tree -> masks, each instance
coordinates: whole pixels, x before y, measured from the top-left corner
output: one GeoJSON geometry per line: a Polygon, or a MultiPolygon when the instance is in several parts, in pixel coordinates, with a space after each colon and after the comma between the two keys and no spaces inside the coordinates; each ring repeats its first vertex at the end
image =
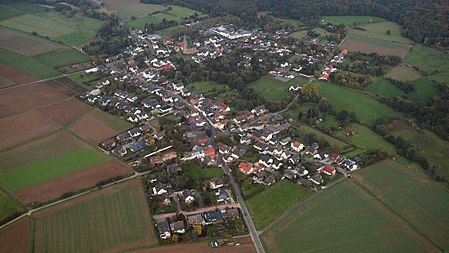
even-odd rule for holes
{"type": "Polygon", "coordinates": [[[386,35],[391,35],[391,30],[387,30],[386,33],[386,35]]]}
{"type": "Polygon", "coordinates": [[[304,84],[302,90],[301,88],[301,92],[305,101],[318,101],[320,98],[320,93],[321,87],[319,84],[315,83],[306,83],[308,84],[304,84]]]}

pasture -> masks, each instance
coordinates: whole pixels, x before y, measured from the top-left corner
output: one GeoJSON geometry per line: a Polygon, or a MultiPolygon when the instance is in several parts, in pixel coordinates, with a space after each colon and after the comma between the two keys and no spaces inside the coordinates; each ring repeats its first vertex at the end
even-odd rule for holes
{"type": "Polygon", "coordinates": [[[393,214],[379,203],[370,195],[365,192],[352,182],[348,180],[318,194],[304,205],[292,210],[272,227],[261,235],[261,239],[267,251],[280,253],[297,252],[299,248],[304,252],[368,252],[373,249],[380,252],[396,252],[398,248],[405,252],[424,252],[424,246],[413,237],[407,227],[401,226],[402,222],[393,214]]]}
{"type": "Polygon", "coordinates": [[[256,228],[261,229],[279,216],[289,207],[308,196],[311,192],[300,186],[293,183],[293,182],[286,180],[282,180],[267,188],[263,191],[251,197],[247,200],[248,208],[253,219],[256,228]]]}
{"type": "Polygon", "coordinates": [[[34,252],[64,252],[68,253],[75,252],[120,252],[130,248],[154,245],[156,243],[153,230],[149,208],[141,180],[135,179],[97,191],[71,201],[47,208],[34,214],[35,227],[34,236],[34,252]]]}
{"type": "Polygon", "coordinates": [[[123,1],[121,0],[101,0],[100,2],[104,3],[108,9],[108,10],[112,10],[117,12],[118,16],[124,21],[131,20],[132,17],[140,18],[151,14],[155,12],[163,11],[167,9],[166,7],[161,5],[155,4],[146,4],[142,3],[138,0],[123,1]]]}
{"type": "Polygon", "coordinates": [[[436,245],[443,251],[449,251],[449,216],[446,214],[449,209],[449,193],[444,189],[420,173],[420,170],[416,171],[391,160],[387,160],[364,169],[355,175],[355,180],[365,188],[385,205],[392,209],[398,216],[405,220],[436,245]]]}
{"type": "Polygon", "coordinates": [[[32,56],[45,53],[51,51],[64,47],[62,45],[28,34],[0,27],[0,47],[7,50],[11,51],[15,53],[27,56],[32,56]]]}
{"type": "Polygon", "coordinates": [[[249,83],[249,87],[253,89],[257,95],[264,99],[268,101],[277,102],[284,100],[289,97],[291,93],[288,90],[291,85],[296,84],[303,84],[307,82],[307,80],[299,77],[297,77],[287,82],[283,82],[272,77],[268,76],[263,76],[258,80],[250,84],[249,83]]]}
{"type": "Polygon", "coordinates": [[[11,253],[21,253],[30,252],[31,247],[30,228],[30,220],[27,216],[6,227],[0,230],[0,252],[11,253]]]}
{"type": "Polygon", "coordinates": [[[427,74],[427,78],[444,82],[449,82],[449,54],[443,51],[439,51],[433,48],[427,47],[423,45],[417,44],[410,50],[410,52],[405,59],[405,62],[411,65],[416,67],[427,74]]]}
{"type": "Polygon", "coordinates": [[[348,32],[350,34],[382,40],[400,43],[407,44],[413,44],[413,41],[407,38],[402,36],[402,30],[401,26],[396,23],[387,21],[385,22],[380,22],[367,24],[360,26],[357,28],[350,28],[348,32]],[[388,29],[390,32],[389,36],[387,33],[388,29]]]}
{"type": "Polygon", "coordinates": [[[437,96],[441,94],[440,93],[439,91],[432,83],[425,79],[421,78],[411,82],[414,88],[414,91],[407,96],[407,100],[408,99],[414,102],[425,101],[423,102],[430,100],[433,96],[437,96]]]}
{"type": "Polygon", "coordinates": [[[0,175],[0,183],[10,191],[16,191],[34,185],[77,171],[82,170],[101,163],[111,158],[95,148],[87,148],[78,150],[56,157],[48,159],[44,161],[18,168],[0,175]]]}
{"type": "Polygon", "coordinates": [[[396,80],[403,81],[413,81],[420,78],[421,76],[419,72],[412,68],[404,64],[400,64],[400,65],[396,67],[386,74],[384,77],[389,78],[396,80]]]}
{"type": "Polygon", "coordinates": [[[427,130],[421,130],[419,131],[409,126],[404,125],[402,128],[390,130],[391,134],[397,137],[401,137],[405,140],[411,142],[416,148],[419,153],[428,159],[431,164],[436,165],[436,169],[438,173],[444,175],[448,178],[449,176],[449,159],[447,159],[447,154],[449,154],[449,142],[443,140],[433,133],[427,130]]]}
{"type": "Polygon", "coordinates": [[[117,132],[121,132],[129,129],[133,127],[133,124],[118,117],[97,109],[94,109],[88,114],[97,119],[99,120],[117,132]]]}
{"type": "Polygon", "coordinates": [[[351,26],[355,24],[358,25],[372,23],[384,21],[384,19],[378,17],[368,16],[323,16],[322,19],[322,23],[330,23],[335,25],[339,25],[342,24],[347,26],[351,26]]]}
{"type": "MultiPolygon", "coordinates": [[[[340,148],[342,151],[346,146],[347,148],[348,144],[342,141],[331,136],[325,134],[317,130],[305,125],[301,125],[299,128],[300,132],[304,134],[315,134],[319,138],[323,138],[327,141],[328,141],[331,147],[336,146],[340,148]]],[[[299,140],[300,142],[302,141],[300,140],[299,140]]]]}
{"type": "Polygon", "coordinates": [[[404,59],[411,47],[410,45],[377,39],[375,38],[364,37],[357,35],[350,34],[346,37],[344,41],[340,46],[340,48],[345,48],[351,51],[357,51],[368,54],[373,52],[377,53],[381,55],[391,55],[398,56],[404,59]]]}
{"type": "Polygon", "coordinates": [[[187,87],[189,90],[198,91],[204,94],[215,91],[220,91],[226,89],[227,89],[227,85],[223,84],[218,84],[217,82],[213,81],[197,81],[199,82],[190,83],[187,87]]]}
{"type": "MultiPolygon", "coordinates": [[[[16,213],[20,213],[25,211],[25,208],[15,199],[4,190],[0,187],[0,224],[2,224],[2,221],[12,215],[16,213]]],[[[0,248],[1,250],[1,245],[0,248]]]]}
{"type": "Polygon", "coordinates": [[[166,7],[167,9],[156,13],[133,20],[127,22],[127,25],[131,27],[144,28],[146,23],[150,24],[154,24],[159,23],[163,20],[172,21],[179,21],[195,14],[196,12],[200,16],[206,16],[200,12],[184,7],[180,6],[171,5],[166,7]]]}
{"type": "Polygon", "coordinates": [[[370,129],[366,127],[359,124],[352,124],[342,130],[335,132],[335,136],[344,141],[365,150],[373,150],[379,148],[383,149],[391,155],[396,154],[396,149],[393,145],[386,141],[379,135],[374,132],[370,129]]]}
{"type": "Polygon", "coordinates": [[[353,111],[356,115],[358,120],[363,124],[373,124],[376,119],[380,117],[387,117],[385,116],[397,117],[401,115],[389,107],[380,103],[374,99],[367,95],[362,92],[352,89],[332,84],[325,82],[320,81],[318,82],[321,86],[321,95],[328,98],[332,103],[336,111],[346,110],[353,111]]]}
{"type": "Polygon", "coordinates": [[[383,78],[380,78],[373,82],[373,83],[366,87],[366,91],[367,91],[373,94],[385,97],[400,97],[405,95],[405,93],[401,90],[392,84],[387,80],[383,78]]]}

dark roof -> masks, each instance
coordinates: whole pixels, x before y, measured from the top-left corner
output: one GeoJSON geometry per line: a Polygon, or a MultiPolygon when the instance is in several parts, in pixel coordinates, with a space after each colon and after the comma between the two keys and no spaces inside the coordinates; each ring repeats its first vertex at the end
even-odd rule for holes
{"type": "Polygon", "coordinates": [[[204,217],[206,222],[219,222],[223,221],[223,217],[221,212],[219,211],[215,211],[211,212],[205,213],[204,217]]]}

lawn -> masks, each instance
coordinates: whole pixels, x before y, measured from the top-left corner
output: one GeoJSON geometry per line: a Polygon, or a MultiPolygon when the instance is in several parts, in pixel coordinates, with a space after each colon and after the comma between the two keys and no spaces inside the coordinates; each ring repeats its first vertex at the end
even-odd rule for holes
{"type": "Polygon", "coordinates": [[[288,90],[291,85],[296,84],[302,84],[307,83],[307,80],[302,78],[297,77],[287,82],[283,82],[272,77],[267,76],[263,76],[258,80],[250,84],[249,83],[249,87],[253,89],[256,93],[256,94],[264,99],[269,101],[278,102],[286,99],[290,94],[288,90]]]}
{"type": "Polygon", "coordinates": [[[253,196],[247,200],[247,204],[255,225],[257,229],[260,229],[267,225],[279,216],[289,207],[311,194],[312,193],[302,187],[297,185],[292,182],[287,180],[283,180],[274,184],[258,194],[253,196]]]}
{"type": "Polygon", "coordinates": [[[360,194],[352,181],[345,181],[317,195],[299,208],[292,210],[272,227],[260,236],[267,252],[287,253],[300,251],[305,252],[398,252],[398,248],[402,252],[424,252],[423,246],[405,232],[380,211],[372,200],[360,194]]]}
{"type": "Polygon", "coordinates": [[[212,81],[197,81],[199,82],[190,83],[187,87],[189,90],[198,91],[204,94],[205,94],[212,91],[219,91],[227,89],[227,85],[221,84],[216,83],[218,82],[212,81]]]}
{"type": "Polygon", "coordinates": [[[364,169],[356,176],[356,180],[379,199],[382,203],[386,205],[420,232],[445,252],[449,251],[449,216],[447,212],[449,209],[449,193],[444,189],[420,173],[391,160],[388,160],[364,169]]]}
{"type": "Polygon", "coordinates": [[[156,32],[155,33],[159,34],[162,38],[163,39],[172,39],[176,31],[180,29],[180,26],[173,26],[162,30],[160,30],[156,32]]]}
{"type": "Polygon", "coordinates": [[[88,61],[90,58],[82,53],[72,48],[68,48],[66,49],[62,49],[31,57],[25,56],[18,54],[2,49],[0,49],[0,63],[10,66],[17,69],[31,74],[41,78],[47,78],[56,76],[59,74],[56,67],[71,64],[88,61]]]}
{"type": "Polygon", "coordinates": [[[34,237],[34,252],[64,252],[68,253],[77,252],[122,252],[127,249],[135,247],[149,246],[156,243],[147,201],[141,180],[136,179],[97,191],[71,201],[45,209],[33,215],[35,224],[34,237]]]}
{"type": "Polygon", "coordinates": [[[437,80],[445,82],[449,82],[449,54],[443,51],[439,51],[433,48],[427,47],[423,45],[416,44],[411,50],[405,59],[405,62],[414,66],[421,70],[426,72],[429,76],[428,78],[433,80],[437,80]]]}
{"type": "Polygon", "coordinates": [[[388,80],[381,78],[382,79],[378,79],[371,84],[367,87],[366,86],[366,91],[367,91],[373,94],[385,97],[400,97],[406,94],[401,90],[389,82],[388,80]]]}
{"type": "Polygon", "coordinates": [[[27,166],[16,169],[0,175],[0,183],[10,191],[15,191],[55,178],[73,172],[88,168],[101,163],[111,158],[95,148],[89,148],[74,151],[58,157],[53,158],[27,166]]]}
{"type": "Polygon", "coordinates": [[[323,16],[322,18],[322,22],[325,23],[330,23],[336,25],[338,25],[343,24],[347,26],[351,26],[355,23],[358,25],[371,23],[376,22],[384,21],[384,19],[378,17],[368,16],[323,16]]]}
{"type": "Polygon", "coordinates": [[[90,114],[91,115],[99,120],[104,123],[115,131],[120,132],[127,130],[133,127],[133,124],[116,116],[110,114],[97,109],[93,110],[90,114]]]}
{"type": "Polygon", "coordinates": [[[436,165],[436,169],[438,173],[443,175],[449,178],[449,160],[446,155],[449,154],[449,142],[443,140],[433,133],[427,130],[418,131],[411,127],[407,126],[406,127],[398,130],[391,131],[390,133],[397,137],[399,136],[406,140],[410,142],[415,146],[419,153],[428,159],[431,164],[436,165]]]}
{"type": "Polygon", "coordinates": [[[349,33],[365,37],[373,38],[382,40],[395,42],[407,44],[412,44],[413,42],[409,39],[402,36],[402,30],[401,26],[396,23],[392,22],[380,22],[376,23],[373,23],[360,26],[358,27],[366,30],[363,30],[352,28],[349,29],[349,33]],[[387,35],[387,30],[390,30],[390,35],[387,35]]]}
{"type": "Polygon", "coordinates": [[[411,67],[408,66],[404,64],[400,64],[400,65],[396,67],[385,75],[386,78],[390,78],[395,80],[404,81],[413,81],[420,78],[421,77],[420,73],[411,67]]]}
{"type": "Polygon", "coordinates": [[[2,224],[2,221],[12,215],[16,213],[19,213],[25,211],[25,208],[15,199],[7,193],[7,192],[0,188],[0,224],[2,224]]]}
{"type": "Polygon", "coordinates": [[[304,23],[296,19],[281,19],[284,21],[290,26],[303,26],[304,24],[304,23]]]}
{"type": "Polygon", "coordinates": [[[332,84],[326,83],[328,82],[318,81],[321,86],[321,95],[328,98],[332,103],[336,111],[346,110],[355,112],[358,120],[363,124],[373,124],[377,118],[389,116],[394,117],[398,117],[401,115],[389,107],[380,103],[376,100],[367,95],[360,91],[332,84]]]}
{"type": "Polygon", "coordinates": [[[357,124],[353,124],[339,131],[334,133],[338,138],[343,140],[362,149],[367,150],[372,150],[380,148],[386,151],[391,155],[396,154],[396,149],[393,145],[386,141],[379,135],[374,132],[370,129],[364,126],[357,124]],[[351,133],[351,135],[347,136],[346,133],[351,133]]]}
{"type": "Polygon", "coordinates": [[[317,130],[305,125],[301,125],[299,128],[300,132],[304,134],[314,134],[318,136],[319,138],[323,138],[329,142],[330,146],[330,147],[337,146],[342,150],[346,147],[348,146],[348,144],[331,136],[325,134],[317,130]]]}
{"type": "Polygon", "coordinates": [[[425,101],[423,102],[430,100],[433,96],[437,96],[441,94],[440,93],[438,89],[430,82],[424,79],[421,78],[411,82],[412,85],[414,86],[415,90],[407,96],[408,99],[414,102],[425,101]]]}
{"type": "Polygon", "coordinates": [[[194,163],[184,163],[186,164],[182,164],[182,168],[187,171],[187,172],[191,178],[196,179],[205,179],[209,178],[222,176],[224,174],[223,170],[217,167],[204,167],[201,165],[194,163]]]}

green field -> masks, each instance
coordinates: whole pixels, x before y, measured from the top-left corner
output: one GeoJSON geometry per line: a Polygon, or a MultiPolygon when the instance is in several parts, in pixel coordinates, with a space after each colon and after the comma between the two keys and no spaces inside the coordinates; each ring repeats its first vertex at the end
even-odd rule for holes
{"type": "Polygon", "coordinates": [[[141,181],[136,179],[92,193],[63,204],[54,206],[34,214],[34,252],[58,253],[63,252],[67,253],[82,252],[122,252],[126,249],[136,247],[149,246],[155,243],[154,234],[148,204],[141,181]]]}
{"type": "Polygon", "coordinates": [[[405,59],[405,62],[416,67],[421,70],[427,72],[429,79],[433,80],[437,80],[445,82],[449,82],[449,54],[443,51],[439,51],[433,48],[427,47],[423,45],[416,44],[409,53],[405,59]]]}
{"type": "Polygon", "coordinates": [[[325,134],[317,130],[305,125],[301,125],[299,128],[300,132],[306,134],[314,134],[318,136],[319,138],[323,138],[328,141],[331,147],[336,146],[337,146],[341,149],[343,149],[348,146],[348,144],[331,136],[325,134]]]}
{"type": "Polygon", "coordinates": [[[323,16],[322,18],[322,22],[325,23],[330,23],[336,25],[338,25],[343,24],[347,26],[351,26],[355,23],[358,25],[362,24],[366,24],[376,22],[384,21],[384,19],[378,17],[368,16],[323,16]]]}
{"type": "Polygon", "coordinates": [[[373,94],[378,95],[385,97],[400,97],[405,95],[405,93],[401,90],[389,82],[388,80],[381,78],[382,79],[378,79],[371,84],[367,87],[366,88],[367,91],[373,94]]]}
{"type": "Polygon", "coordinates": [[[284,21],[290,26],[303,26],[304,24],[304,23],[296,19],[281,19],[284,21]]]}
{"type": "Polygon", "coordinates": [[[252,197],[247,200],[248,207],[256,227],[256,228],[261,229],[279,216],[289,207],[311,194],[312,193],[302,187],[297,185],[290,181],[286,180],[278,182],[252,197]]]}
{"type": "Polygon", "coordinates": [[[449,216],[447,212],[449,209],[449,192],[418,172],[401,165],[399,163],[388,160],[364,169],[357,175],[356,180],[379,199],[385,205],[386,205],[420,232],[437,245],[445,252],[449,251],[449,216]]]}
{"type": "Polygon", "coordinates": [[[385,116],[397,117],[401,115],[389,107],[380,103],[374,99],[367,95],[361,92],[356,90],[319,81],[321,88],[321,96],[327,97],[332,103],[336,111],[346,110],[355,112],[357,118],[361,123],[366,124],[373,124],[376,119],[380,117],[387,117],[385,116]]]}
{"type": "Polygon", "coordinates": [[[173,26],[162,30],[157,31],[156,33],[160,35],[162,38],[163,39],[172,39],[176,31],[180,29],[180,27],[178,26],[173,26]]]}
{"type": "Polygon", "coordinates": [[[260,236],[267,252],[289,253],[300,252],[342,252],[346,253],[353,252],[424,252],[423,246],[405,232],[381,212],[372,200],[361,194],[352,181],[345,181],[319,194],[299,208],[292,210],[272,227],[260,236]]]}
{"type": "Polygon", "coordinates": [[[288,90],[291,85],[296,84],[303,84],[307,82],[305,79],[297,77],[287,82],[283,82],[272,77],[267,76],[263,76],[258,80],[250,84],[249,83],[249,87],[253,89],[257,95],[266,100],[271,101],[278,102],[286,99],[290,94],[288,90]]]}
{"type": "Polygon", "coordinates": [[[407,44],[405,44],[374,38],[366,37],[353,34],[349,34],[344,41],[340,46],[340,48],[345,48],[350,51],[358,51],[367,54],[375,52],[381,55],[391,55],[398,56],[402,58],[405,58],[409,51],[412,46],[407,44]]]}
{"type": "Polygon", "coordinates": [[[433,96],[437,96],[441,94],[440,93],[438,89],[430,82],[424,79],[421,78],[411,82],[414,86],[415,90],[407,96],[408,99],[415,102],[422,101],[427,101],[433,97],[433,96]]]}
{"type": "Polygon", "coordinates": [[[36,32],[38,35],[45,36],[68,45],[78,45],[93,40],[96,36],[97,30],[102,26],[102,21],[77,14],[73,17],[69,18],[62,15],[61,13],[52,10],[47,12],[41,11],[33,14],[21,13],[24,15],[16,15],[0,22],[0,25],[21,31],[31,33],[36,32]]]}
{"type": "Polygon", "coordinates": [[[380,22],[376,23],[369,24],[363,25],[358,27],[366,30],[364,31],[357,29],[353,28],[349,29],[349,33],[365,37],[373,38],[382,40],[395,42],[407,44],[412,44],[413,42],[409,39],[402,36],[402,30],[401,26],[396,23],[392,22],[380,22]],[[389,35],[385,32],[390,29],[391,34],[389,35]]]}
{"type": "Polygon", "coordinates": [[[191,178],[196,179],[204,179],[221,176],[224,174],[223,170],[217,167],[204,167],[201,165],[194,163],[184,163],[186,164],[182,164],[182,168],[188,173],[191,178]]]}
{"type": "Polygon", "coordinates": [[[25,211],[25,208],[16,200],[5,191],[4,190],[0,188],[0,221],[16,213],[17,213],[25,211]]]}
{"type": "Polygon", "coordinates": [[[92,110],[90,114],[118,132],[121,132],[129,129],[133,127],[133,124],[116,116],[110,114],[102,111],[100,110],[92,110]]]}
{"type": "Polygon", "coordinates": [[[37,4],[28,3],[22,2],[16,2],[18,3],[5,4],[1,4],[0,7],[0,21],[8,19],[14,17],[26,14],[32,14],[42,12],[44,12],[46,8],[43,7],[37,4]]]}
{"type": "Polygon", "coordinates": [[[198,91],[204,94],[208,93],[212,91],[221,91],[227,89],[227,86],[223,84],[218,84],[217,82],[213,81],[199,81],[197,82],[191,83],[188,85],[187,86],[188,89],[194,91],[198,91]]]}
{"type": "Polygon", "coordinates": [[[127,24],[128,26],[133,27],[140,28],[144,28],[146,23],[151,24],[155,24],[159,23],[163,20],[172,21],[179,21],[190,16],[194,15],[195,11],[199,16],[206,16],[200,12],[184,7],[170,5],[172,6],[167,6],[172,9],[169,9],[146,16],[141,17],[134,20],[130,20],[127,24]]]}
{"type": "Polygon", "coordinates": [[[130,0],[126,1],[120,0],[102,0],[99,2],[105,3],[108,10],[116,11],[119,17],[124,21],[131,20],[132,17],[139,18],[146,16],[158,11],[163,11],[167,8],[158,4],[146,4],[142,3],[138,0],[130,0]]]}
{"type": "Polygon", "coordinates": [[[390,78],[395,80],[404,81],[412,81],[420,78],[421,76],[418,71],[404,64],[400,64],[400,65],[396,67],[389,72],[385,75],[386,78],[390,78]]]}
{"type": "Polygon", "coordinates": [[[438,166],[435,168],[439,174],[446,176],[446,178],[449,178],[449,160],[446,155],[449,154],[449,142],[443,140],[433,133],[427,130],[418,131],[411,127],[407,126],[407,127],[397,130],[390,131],[391,134],[397,137],[399,136],[408,141],[415,146],[418,152],[425,157],[432,164],[438,166]]]}
{"type": "Polygon", "coordinates": [[[51,179],[96,165],[111,158],[95,148],[85,149],[77,150],[61,156],[49,159],[45,161],[22,167],[0,175],[0,183],[10,191],[16,191],[51,179]]]}
{"type": "Polygon", "coordinates": [[[88,61],[91,58],[72,48],[67,48],[69,49],[64,49],[50,52],[36,56],[30,57],[17,54],[0,48],[0,63],[13,67],[41,78],[47,78],[57,76],[59,73],[55,67],[75,63],[88,61]]]}
{"type": "Polygon", "coordinates": [[[396,149],[393,145],[386,141],[379,135],[374,132],[370,129],[364,126],[357,124],[353,124],[341,130],[334,133],[336,137],[345,141],[362,149],[367,150],[372,150],[380,148],[386,151],[391,155],[396,154],[396,149]],[[352,135],[346,137],[346,133],[355,133],[352,135]]]}

